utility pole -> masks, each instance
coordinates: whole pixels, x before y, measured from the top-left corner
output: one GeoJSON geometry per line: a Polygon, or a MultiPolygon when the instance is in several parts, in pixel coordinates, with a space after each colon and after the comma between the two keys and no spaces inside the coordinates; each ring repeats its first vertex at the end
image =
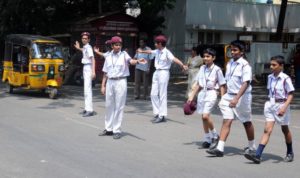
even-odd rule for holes
{"type": "Polygon", "coordinates": [[[281,3],[279,16],[277,28],[276,37],[276,41],[281,41],[282,39],[282,35],[284,26],[284,22],[286,14],[287,4],[288,0],[282,0],[281,3]]]}
{"type": "Polygon", "coordinates": [[[102,0],[98,0],[98,13],[101,14],[102,14],[102,0]]]}

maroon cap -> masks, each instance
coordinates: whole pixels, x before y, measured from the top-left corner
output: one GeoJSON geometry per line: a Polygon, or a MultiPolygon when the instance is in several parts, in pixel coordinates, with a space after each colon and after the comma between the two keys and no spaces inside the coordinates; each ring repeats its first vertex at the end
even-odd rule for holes
{"type": "Polygon", "coordinates": [[[167,40],[167,38],[163,35],[159,35],[155,37],[155,42],[166,42],[167,40]]]}
{"type": "Polygon", "coordinates": [[[110,41],[111,44],[116,43],[122,43],[122,38],[118,36],[113,36],[110,41]]]}
{"type": "Polygon", "coordinates": [[[86,36],[90,37],[90,33],[88,32],[83,32],[82,31],[81,36],[86,36]]]}
{"type": "Polygon", "coordinates": [[[192,115],[196,109],[196,107],[197,103],[194,101],[189,102],[191,103],[186,102],[183,107],[184,113],[186,115],[192,115]]]}

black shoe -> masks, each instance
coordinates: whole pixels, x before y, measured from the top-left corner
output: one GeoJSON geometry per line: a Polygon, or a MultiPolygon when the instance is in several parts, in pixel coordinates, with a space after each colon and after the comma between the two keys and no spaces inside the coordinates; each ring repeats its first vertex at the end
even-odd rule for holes
{"type": "Polygon", "coordinates": [[[109,136],[113,135],[113,132],[111,131],[104,130],[104,131],[98,134],[98,136],[109,136]]]}
{"type": "Polygon", "coordinates": [[[216,148],[212,149],[206,150],[206,152],[217,157],[223,157],[224,153],[216,148]]]}
{"type": "Polygon", "coordinates": [[[113,135],[113,139],[120,139],[121,137],[121,133],[114,133],[113,135]]]}
{"type": "Polygon", "coordinates": [[[292,153],[289,154],[288,153],[284,159],[284,162],[292,162],[294,158],[294,154],[292,153]]]}
{"type": "Polygon", "coordinates": [[[154,116],[151,120],[151,122],[155,121],[159,116],[160,115],[158,115],[154,116]]]}
{"type": "Polygon", "coordinates": [[[253,161],[255,164],[260,164],[261,160],[261,158],[257,156],[256,155],[254,152],[249,149],[247,149],[251,151],[249,153],[245,153],[244,156],[246,158],[249,160],[253,161]]]}
{"type": "Polygon", "coordinates": [[[135,96],[134,99],[137,100],[141,98],[139,96],[135,96]]]}
{"type": "Polygon", "coordinates": [[[164,116],[160,117],[156,117],[158,118],[151,122],[154,123],[158,123],[165,122],[166,121],[164,116]]]}
{"type": "Polygon", "coordinates": [[[205,149],[210,147],[211,143],[210,143],[206,141],[204,141],[199,148],[202,149],[200,148],[205,148],[205,149]]]}
{"type": "Polygon", "coordinates": [[[255,155],[256,154],[256,150],[254,149],[250,149],[249,147],[245,147],[244,150],[244,155],[247,154],[254,154],[255,155]]]}
{"type": "Polygon", "coordinates": [[[79,114],[83,115],[84,114],[88,111],[84,110],[79,113],[79,114]]]}
{"type": "Polygon", "coordinates": [[[217,147],[219,139],[219,136],[216,137],[218,138],[212,138],[212,141],[210,145],[209,149],[213,149],[217,147]]]}
{"type": "Polygon", "coordinates": [[[94,112],[91,112],[87,111],[86,113],[81,116],[85,117],[89,117],[94,115],[94,112]]]}

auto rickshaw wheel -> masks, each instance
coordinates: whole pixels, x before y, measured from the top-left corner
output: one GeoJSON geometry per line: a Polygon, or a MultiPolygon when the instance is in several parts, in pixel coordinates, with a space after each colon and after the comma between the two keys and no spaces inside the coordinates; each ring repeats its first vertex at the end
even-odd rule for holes
{"type": "Polygon", "coordinates": [[[49,98],[52,99],[56,99],[58,90],[56,89],[58,88],[51,88],[49,91],[49,98]]]}
{"type": "Polygon", "coordinates": [[[9,85],[9,82],[6,82],[6,89],[8,93],[12,94],[13,92],[13,87],[10,83],[9,85]]]}

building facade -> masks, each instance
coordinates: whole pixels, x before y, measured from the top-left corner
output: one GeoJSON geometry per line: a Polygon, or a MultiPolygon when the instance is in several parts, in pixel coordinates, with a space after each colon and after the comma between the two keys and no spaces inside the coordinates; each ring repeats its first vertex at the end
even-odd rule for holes
{"type": "MultiPolygon", "coordinates": [[[[189,54],[190,49],[194,46],[202,44],[227,44],[236,39],[246,40],[252,43],[267,43],[274,42],[280,10],[280,5],[274,1],[273,4],[269,4],[257,1],[237,0],[181,0],[176,2],[174,9],[166,12],[166,20],[164,33],[169,37],[168,41],[168,45],[180,59],[186,59],[189,54]]],[[[300,42],[300,22],[295,18],[300,16],[300,4],[294,3],[292,4],[288,4],[283,31],[283,42],[288,44],[300,42]]],[[[264,61],[254,61],[252,65],[257,65],[254,63],[264,63],[264,61]]],[[[251,54],[254,59],[257,54],[251,54]]],[[[280,45],[280,47],[285,45],[280,45]]]]}

